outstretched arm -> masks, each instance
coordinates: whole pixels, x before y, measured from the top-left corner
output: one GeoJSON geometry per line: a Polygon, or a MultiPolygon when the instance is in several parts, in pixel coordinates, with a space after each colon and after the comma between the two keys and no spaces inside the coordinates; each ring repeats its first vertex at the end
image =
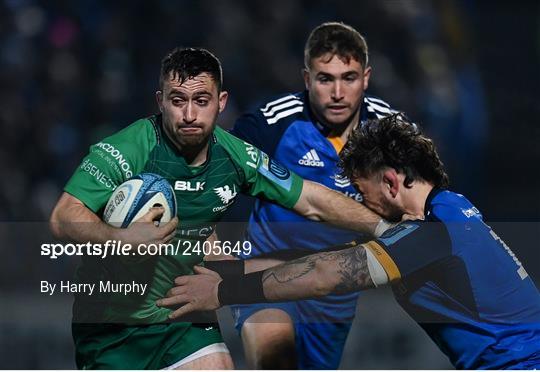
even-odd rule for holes
{"type": "Polygon", "coordinates": [[[80,200],[69,194],[64,192],[54,208],[49,221],[51,230],[54,236],[59,239],[75,241],[79,242],[90,241],[102,243],[108,240],[112,240],[117,239],[119,230],[102,222],[100,218],[83,204],[80,200]]]}
{"type": "Polygon", "coordinates": [[[333,293],[345,293],[374,287],[368,268],[365,249],[362,245],[336,252],[319,253],[285,263],[267,270],[262,274],[262,281],[265,298],[269,301],[291,300],[324,296],[333,293]]]}
{"type": "MultiPolygon", "coordinates": [[[[231,276],[242,276],[242,275],[265,270],[277,266],[281,264],[311,255],[314,251],[306,249],[290,249],[288,250],[278,251],[258,257],[241,260],[234,258],[211,260],[205,259],[205,267],[216,272],[223,278],[231,276]]],[[[343,250],[350,247],[355,247],[359,244],[355,241],[345,243],[327,247],[317,253],[330,252],[335,252],[343,250]]]]}
{"type": "Polygon", "coordinates": [[[302,191],[299,199],[292,209],[310,220],[323,221],[339,227],[369,234],[378,238],[387,229],[393,225],[383,219],[377,214],[363,205],[340,193],[315,182],[304,180],[302,191]]]}
{"type": "Polygon", "coordinates": [[[318,253],[285,263],[263,271],[242,276],[230,277],[223,280],[217,273],[204,268],[196,267],[195,271],[198,275],[178,277],[175,281],[176,287],[168,291],[167,298],[157,301],[159,306],[185,305],[172,313],[169,318],[176,318],[192,311],[199,310],[212,310],[224,305],[236,303],[250,303],[280,301],[319,297],[332,293],[344,293],[371,288],[388,282],[388,276],[373,254],[361,245],[339,251],[318,253]]]}

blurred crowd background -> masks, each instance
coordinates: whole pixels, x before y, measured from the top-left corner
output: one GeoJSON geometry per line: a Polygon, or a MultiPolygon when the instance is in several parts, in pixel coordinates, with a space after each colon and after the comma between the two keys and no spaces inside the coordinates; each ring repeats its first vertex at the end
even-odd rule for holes
{"type": "MultiPolygon", "coordinates": [[[[538,283],[540,274],[538,245],[540,212],[540,93],[540,2],[393,0],[374,1],[270,0],[220,1],[199,0],[113,1],[87,0],[67,1],[0,0],[0,233],[2,256],[0,266],[0,368],[74,368],[69,330],[70,299],[42,304],[36,288],[23,285],[36,269],[36,248],[15,241],[13,222],[45,222],[64,185],[91,144],[138,119],[156,112],[155,95],[161,58],[175,46],[203,46],[214,52],[223,62],[225,88],[230,94],[228,107],[218,123],[229,129],[238,115],[271,95],[304,89],[301,74],[304,42],[312,28],[325,21],[336,20],[351,24],[367,37],[373,71],[369,91],[409,114],[436,141],[451,178],[452,188],[471,198],[489,222],[513,225],[505,237],[538,283]]],[[[352,333],[343,362],[343,368],[445,368],[449,365],[423,334],[414,329],[397,309],[386,324],[377,328],[377,316],[395,305],[383,295],[370,295],[375,297],[352,333]]],[[[227,328],[232,350],[240,356],[238,338],[227,328]]],[[[72,263],[64,263],[53,270],[71,270],[72,263]]]]}

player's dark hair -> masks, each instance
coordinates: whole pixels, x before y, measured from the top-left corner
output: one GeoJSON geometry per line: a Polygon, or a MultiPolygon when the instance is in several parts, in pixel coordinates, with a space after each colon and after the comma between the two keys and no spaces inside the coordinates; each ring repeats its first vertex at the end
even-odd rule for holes
{"type": "Polygon", "coordinates": [[[195,77],[202,73],[206,73],[210,75],[215,82],[219,92],[221,92],[222,84],[222,68],[219,59],[213,54],[207,50],[202,48],[175,48],[164,57],[161,64],[161,69],[159,81],[159,85],[162,90],[164,81],[168,78],[171,72],[173,79],[177,79],[182,83],[187,80],[195,77]]]}
{"type": "Polygon", "coordinates": [[[368,63],[368,46],[363,36],[351,26],[338,22],[326,22],[316,27],[311,33],[307,40],[304,50],[304,64],[306,69],[310,69],[312,60],[327,54],[332,56],[336,55],[348,64],[352,57],[361,64],[364,69],[368,63]]]}
{"type": "Polygon", "coordinates": [[[408,121],[403,113],[399,113],[380,119],[372,119],[361,125],[351,134],[346,145],[340,155],[339,165],[345,175],[350,179],[357,177],[367,178],[390,166],[405,175],[404,185],[411,188],[411,183],[416,180],[421,180],[429,182],[438,188],[447,188],[449,180],[432,140],[423,135],[417,125],[408,121]]]}

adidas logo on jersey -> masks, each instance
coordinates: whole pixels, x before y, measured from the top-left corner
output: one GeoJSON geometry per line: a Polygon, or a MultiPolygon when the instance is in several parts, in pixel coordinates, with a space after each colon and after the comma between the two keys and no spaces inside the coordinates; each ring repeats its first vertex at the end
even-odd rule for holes
{"type": "Polygon", "coordinates": [[[324,167],[324,162],[320,160],[320,159],[315,149],[312,149],[306,153],[298,162],[301,165],[315,167],[324,167]]]}

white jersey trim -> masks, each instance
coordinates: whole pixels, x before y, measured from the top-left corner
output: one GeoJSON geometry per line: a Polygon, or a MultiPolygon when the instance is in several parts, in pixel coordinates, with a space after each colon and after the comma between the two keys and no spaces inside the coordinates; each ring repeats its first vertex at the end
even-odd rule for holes
{"type": "Polygon", "coordinates": [[[389,107],[381,106],[372,102],[369,102],[368,108],[370,106],[376,111],[383,113],[391,113],[395,110],[390,109],[389,107]]]}
{"type": "Polygon", "coordinates": [[[270,107],[281,103],[292,99],[299,99],[297,96],[293,95],[288,95],[267,103],[265,107],[260,109],[262,112],[267,111],[270,107]]]}
{"type": "Polygon", "coordinates": [[[390,110],[380,111],[376,110],[372,107],[367,107],[368,112],[374,113],[376,115],[377,119],[380,119],[390,115],[394,113],[396,113],[398,112],[394,110],[390,110]]]}
{"type": "Polygon", "coordinates": [[[270,110],[265,110],[261,109],[262,112],[265,117],[271,117],[275,115],[277,111],[293,106],[303,106],[303,102],[298,99],[294,99],[296,100],[291,100],[272,107],[270,110]]]}
{"type": "Polygon", "coordinates": [[[367,97],[367,96],[365,97],[368,102],[373,103],[384,106],[388,108],[390,108],[390,105],[386,102],[380,99],[373,97],[367,97]]]}
{"type": "Polygon", "coordinates": [[[271,118],[267,118],[267,121],[269,125],[275,124],[275,123],[281,119],[291,115],[295,113],[302,112],[304,109],[303,105],[298,107],[292,108],[288,110],[280,112],[273,117],[271,118]]]}
{"type": "Polygon", "coordinates": [[[382,118],[395,113],[400,112],[391,108],[389,104],[382,100],[377,98],[371,97],[365,97],[366,108],[368,112],[375,114],[378,119],[382,118]]]}

